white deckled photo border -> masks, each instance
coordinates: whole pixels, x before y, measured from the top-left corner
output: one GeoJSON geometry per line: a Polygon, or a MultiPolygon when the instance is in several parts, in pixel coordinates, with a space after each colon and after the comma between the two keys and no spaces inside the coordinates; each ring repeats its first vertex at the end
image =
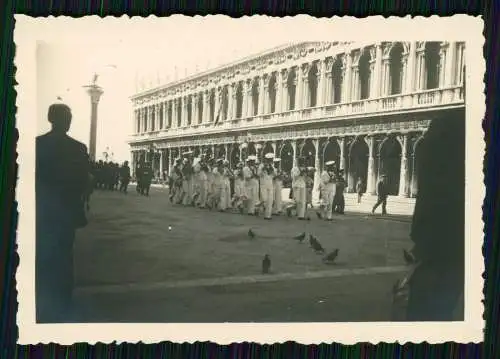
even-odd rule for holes
{"type": "Polygon", "coordinates": [[[463,15],[449,17],[385,18],[381,16],[358,19],[353,17],[315,18],[304,15],[282,18],[256,16],[234,19],[224,16],[191,17],[176,15],[166,18],[149,17],[145,18],[124,16],[119,18],[91,16],[77,19],[62,17],[33,18],[16,14],[14,37],[16,48],[17,113],[19,177],[16,190],[19,212],[17,237],[20,262],[16,276],[19,307],[17,315],[17,324],[19,328],[19,344],[56,343],[67,345],[77,342],[133,342],[155,343],[163,341],[182,342],[210,341],[222,344],[245,341],[266,344],[289,341],[307,344],[332,343],[354,344],[360,342],[439,343],[448,341],[477,343],[483,340],[483,280],[484,262],[482,253],[483,237],[482,206],[485,194],[482,165],[485,152],[484,134],[481,126],[485,111],[485,101],[483,77],[485,72],[483,22],[482,18],[463,15]],[[409,40],[457,40],[466,42],[467,89],[466,108],[466,216],[465,231],[466,237],[465,318],[464,322],[387,322],[365,323],[293,323],[145,324],[35,324],[34,280],[35,196],[34,183],[36,122],[37,114],[36,73],[36,41],[57,43],[72,42],[93,42],[113,39],[136,40],[146,32],[152,35],[143,40],[153,42],[159,37],[158,30],[166,21],[180,29],[193,22],[204,22],[204,31],[219,31],[221,27],[236,26],[240,23],[254,23],[255,32],[265,31],[288,32],[290,41],[409,40]]]}

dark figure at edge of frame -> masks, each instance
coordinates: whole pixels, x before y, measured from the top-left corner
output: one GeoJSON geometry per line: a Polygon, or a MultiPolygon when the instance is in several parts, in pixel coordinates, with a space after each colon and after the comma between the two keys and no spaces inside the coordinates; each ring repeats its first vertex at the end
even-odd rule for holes
{"type": "Polygon", "coordinates": [[[150,188],[152,182],[153,176],[153,171],[150,164],[146,163],[147,164],[144,164],[142,168],[141,179],[141,190],[140,192],[142,195],[149,196],[150,188]]]}
{"type": "Polygon", "coordinates": [[[143,171],[144,163],[139,163],[136,168],[136,174],[135,172],[136,178],[136,192],[140,194],[142,193],[142,185],[143,171]]]}
{"type": "Polygon", "coordinates": [[[464,319],[463,304],[465,261],[465,232],[464,228],[465,214],[465,115],[461,118],[445,118],[433,120],[420,146],[417,172],[419,175],[418,192],[411,230],[411,238],[414,243],[413,253],[419,263],[409,281],[409,299],[407,311],[407,321],[460,321],[464,319]]]}
{"type": "Polygon", "coordinates": [[[73,278],[73,248],[76,229],[86,226],[87,222],[83,201],[83,197],[88,185],[90,165],[86,146],[67,135],[72,119],[71,109],[67,105],[60,103],[49,106],[48,119],[52,124],[52,130],[47,133],[36,138],[36,251],[35,263],[36,322],[44,323],[71,322],[75,320],[75,314],[72,302],[73,278]]]}
{"type": "Polygon", "coordinates": [[[374,213],[376,209],[377,209],[379,205],[382,205],[382,215],[386,215],[387,213],[386,208],[387,204],[387,200],[388,194],[386,180],[386,175],[382,175],[377,185],[377,193],[378,199],[373,208],[372,209],[372,213],[374,213]]]}
{"type": "Polygon", "coordinates": [[[123,165],[120,169],[120,192],[127,193],[127,191],[130,180],[131,175],[130,174],[130,168],[128,164],[128,161],[125,161],[123,165]]]}

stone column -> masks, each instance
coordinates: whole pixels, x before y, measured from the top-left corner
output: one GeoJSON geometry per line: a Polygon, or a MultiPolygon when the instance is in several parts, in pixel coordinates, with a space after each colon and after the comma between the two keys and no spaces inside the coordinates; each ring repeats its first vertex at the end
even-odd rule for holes
{"type": "Polygon", "coordinates": [[[164,106],[164,129],[168,129],[169,128],[169,124],[168,111],[170,105],[170,101],[165,101],[164,106]]]}
{"type": "Polygon", "coordinates": [[[263,93],[262,91],[263,103],[263,114],[269,114],[271,106],[270,105],[271,100],[270,97],[270,86],[269,88],[270,82],[270,77],[271,79],[270,75],[264,82],[263,93]]]}
{"type": "Polygon", "coordinates": [[[194,94],[192,95],[191,110],[191,125],[197,124],[198,122],[198,94],[194,94]]]}
{"type": "Polygon", "coordinates": [[[449,42],[447,49],[446,61],[445,66],[445,81],[444,83],[445,87],[449,87],[455,84],[455,77],[454,66],[457,62],[455,57],[456,53],[456,42],[449,42]]]}
{"type": "Polygon", "coordinates": [[[365,179],[366,183],[366,194],[375,194],[376,190],[376,176],[374,163],[375,147],[375,136],[366,136],[365,139],[369,149],[368,158],[368,165],[367,178],[365,179]]]}
{"type": "Polygon", "coordinates": [[[317,203],[319,200],[319,187],[320,185],[321,171],[319,153],[319,139],[314,139],[313,142],[315,149],[315,171],[313,187],[312,195],[313,203],[317,203]]]}
{"type": "Polygon", "coordinates": [[[265,96],[266,92],[265,89],[264,78],[261,76],[258,81],[259,81],[258,101],[258,115],[260,115],[264,113],[264,108],[265,96]]]}
{"type": "Polygon", "coordinates": [[[221,103],[221,89],[217,87],[216,89],[215,87],[215,92],[214,111],[213,116],[214,122],[215,122],[220,109],[221,103]]]}
{"type": "Polygon", "coordinates": [[[414,91],[415,85],[415,72],[416,50],[416,43],[413,41],[411,41],[410,44],[408,57],[406,69],[406,74],[405,78],[406,82],[403,86],[403,90],[406,90],[406,93],[411,93],[414,91]]]}
{"type": "Polygon", "coordinates": [[[408,197],[407,187],[408,187],[407,180],[408,167],[407,158],[408,138],[407,134],[403,134],[398,136],[398,140],[401,146],[402,151],[401,152],[400,178],[398,196],[403,197],[408,197]]]}
{"type": "Polygon", "coordinates": [[[203,94],[203,110],[202,123],[206,123],[209,122],[209,100],[210,94],[208,90],[205,90],[203,94]]]}
{"type": "Polygon", "coordinates": [[[316,104],[317,106],[321,106],[325,104],[324,98],[325,100],[326,86],[326,62],[325,60],[321,60],[318,64],[318,70],[317,74],[318,78],[318,84],[316,104]]]}
{"type": "Polygon", "coordinates": [[[230,153],[229,155],[230,149],[230,145],[228,144],[226,144],[224,145],[225,149],[225,160],[228,161],[229,161],[229,157],[230,153]]]}
{"type": "Polygon", "coordinates": [[[163,168],[164,153],[164,149],[160,149],[160,161],[159,166],[160,178],[163,178],[163,170],[164,166],[163,168]]]}
{"type": "Polygon", "coordinates": [[[238,84],[233,84],[231,85],[232,91],[232,108],[231,106],[232,119],[236,119],[237,117],[237,101],[236,97],[237,93],[237,88],[238,84]]]}
{"type": "Polygon", "coordinates": [[[337,138],[337,142],[340,148],[340,159],[339,168],[345,170],[346,168],[345,157],[345,138],[343,137],[339,137],[341,138],[337,138]]]}
{"type": "Polygon", "coordinates": [[[351,95],[350,91],[351,87],[351,63],[352,63],[350,54],[346,53],[344,56],[343,61],[343,69],[344,77],[342,95],[342,102],[349,102],[351,99],[351,95]]]}
{"type": "Polygon", "coordinates": [[[381,44],[376,44],[375,53],[375,58],[373,59],[374,65],[372,76],[371,97],[376,98],[380,97],[381,78],[382,64],[382,48],[381,44]]]}
{"type": "Polygon", "coordinates": [[[297,142],[296,140],[292,140],[291,143],[293,150],[293,167],[297,167],[297,161],[298,157],[297,150],[297,142]]]}
{"type": "Polygon", "coordinates": [[[242,92],[243,98],[242,105],[241,118],[244,118],[248,116],[248,106],[249,98],[248,87],[248,83],[245,79],[242,84],[242,92]]]}
{"type": "Polygon", "coordinates": [[[227,113],[226,111],[224,120],[227,121],[232,119],[233,117],[234,119],[233,112],[233,107],[235,107],[235,103],[233,93],[233,88],[231,85],[227,85],[227,113]]]}
{"type": "Polygon", "coordinates": [[[171,102],[172,107],[171,126],[173,128],[177,128],[177,103],[178,99],[176,98],[174,98],[171,102]]]}
{"type": "Polygon", "coordinates": [[[295,101],[295,109],[301,109],[302,107],[302,86],[303,83],[302,78],[302,69],[299,65],[296,72],[297,76],[296,86],[295,101]]]}
{"type": "Polygon", "coordinates": [[[289,110],[289,100],[288,85],[285,81],[283,84],[282,93],[282,102],[281,111],[284,112],[289,110]]]}
{"type": "Polygon", "coordinates": [[[360,95],[359,97],[360,92],[359,73],[359,68],[358,64],[354,64],[352,67],[352,72],[351,79],[352,77],[351,95],[351,99],[352,101],[356,101],[360,99],[360,95]]]}
{"type": "Polygon", "coordinates": [[[280,71],[276,73],[275,93],[276,91],[275,104],[275,112],[279,113],[280,112],[282,111],[282,106],[283,86],[283,80],[281,71],[280,71]]]}

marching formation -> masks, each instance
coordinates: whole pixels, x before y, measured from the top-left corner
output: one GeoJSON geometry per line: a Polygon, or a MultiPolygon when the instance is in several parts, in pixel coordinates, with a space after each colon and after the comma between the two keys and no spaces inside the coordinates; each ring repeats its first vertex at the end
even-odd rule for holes
{"type": "MultiPolygon", "coordinates": [[[[269,220],[275,215],[280,215],[285,213],[289,216],[295,215],[299,220],[311,219],[307,215],[307,208],[312,206],[312,191],[315,173],[314,168],[305,166],[305,158],[299,158],[297,167],[292,168],[289,174],[281,171],[280,158],[276,158],[272,152],[264,154],[261,164],[256,155],[248,155],[244,163],[239,161],[232,169],[228,160],[212,158],[205,154],[193,158],[193,152],[189,151],[182,154],[181,158],[176,159],[172,172],[169,177],[169,198],[172,203],[212,210],[217,210],[221,212],[233,211],[254,216],[262,213],[265,220],[269,220]],[[291,180],[290,198],[293,203],[284,205],[282,197],[284,182],[291,180]]],[[[345,182],[343,169],[338,169],[334,161],[330,161],[325,164],[325,171],[321,174],[320,195],[321,205],[316,213],[319,218],[331,220],[334,212],[344,214],[344,194],[345,182]]]]}

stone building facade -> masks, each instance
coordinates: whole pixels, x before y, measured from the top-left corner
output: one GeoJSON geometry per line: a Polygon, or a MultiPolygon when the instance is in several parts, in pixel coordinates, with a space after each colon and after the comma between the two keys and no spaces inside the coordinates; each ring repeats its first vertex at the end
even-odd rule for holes
{"type": "MultiPolygon", "coordinates": [[[[131,98],[134,108],[131,146],[133,170],[138,161],[151,157],[156,171],[171,170],[175,158],[189,149],[196,153],[205,152],[226,158],[233,164],[245,156],[246,151],[262,154],[272,151],[282,159],[283,170],[289,171],[299,156],[307,156],[308,165],[316,167],[318,175],[326,161],[335,160],[346,172],[349,191],[353,191],[358,177],[362,178],[366,185],[366,192],[374,194],[378,177],[382,174],[387,175],[391,194],[403,197],[415,197],[417,190],[418,174],[416,170],[419,145],[431,120],[437,118],[463,118],[465,114],[464,88],[465,78],[465,42],[381,42],[377,43],[303,42],[271,49],[235,62],[136,94],[131,98]],[[242,143],[249,144],[244,154],[242,143]]],[[[315,189],[319,184],[319,174],[315,180],[315,189]]]]}

